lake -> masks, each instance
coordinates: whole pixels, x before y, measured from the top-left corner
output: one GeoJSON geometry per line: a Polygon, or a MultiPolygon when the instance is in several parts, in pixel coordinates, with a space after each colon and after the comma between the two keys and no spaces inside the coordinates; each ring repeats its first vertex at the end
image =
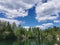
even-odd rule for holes
{"type": "Polygon", "coordinates": [[[52,40],[54,41],[43,40],[33,39],[29,39],[27,40],[21,40],[13,41],[9,40],[5,41],[0,41],[0,45],[60,45],[60,43],[57,41],[52,40]]]}

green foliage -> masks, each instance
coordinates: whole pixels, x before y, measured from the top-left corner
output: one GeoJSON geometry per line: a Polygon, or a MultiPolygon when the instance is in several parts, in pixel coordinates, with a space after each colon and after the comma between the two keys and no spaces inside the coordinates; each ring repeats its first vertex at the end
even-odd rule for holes
{"type": "Polygon", "coordinates": [[[40,28],[36,28],[36,27],[32,28],[31,27],[27,30],[20,25],[19,26],[16,26],[16,24],[14,23],[13,24],[10,24],[9,22],[2,22],[0,21],[0,39],[15,39],[15,38],[17,39],[21,39],[21,38],[33,38],[34,39],[34,38],[38,38],[38,39],[56,39],[56,37],[57,35],[60,35],[60,28],[59,27],[54,26],[52,28],[48,28],[49,29],[41,30],[40,28]],[[17,37],[17,38],[16,38],[17,37]]]}

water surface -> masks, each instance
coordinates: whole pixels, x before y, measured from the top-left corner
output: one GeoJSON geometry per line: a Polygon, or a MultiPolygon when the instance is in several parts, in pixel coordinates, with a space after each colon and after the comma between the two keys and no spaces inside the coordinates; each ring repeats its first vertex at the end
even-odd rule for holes
{"type": "Polygon", "coordinates": [[[10,41],[11,40],[5,41],[0,41],[0,45],[60,45],[60,43],[59,42],[54,40],[53,41],[43,40],[33,39],[30,39],[26,40],[22,40],[10,41]]]}

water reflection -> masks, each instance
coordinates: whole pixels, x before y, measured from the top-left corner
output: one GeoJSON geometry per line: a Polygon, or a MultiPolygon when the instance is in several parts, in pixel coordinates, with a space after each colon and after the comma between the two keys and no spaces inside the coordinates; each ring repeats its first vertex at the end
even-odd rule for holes
{"type": "Polygon", "coordinates": [[[23,40],[11,41],[0,41],[0,45],[60,45],[60,43],[59,42],[54,40],[50,41],[48,40],[44,40],[34,39],[30,39],[28,40],[23,40]]]}

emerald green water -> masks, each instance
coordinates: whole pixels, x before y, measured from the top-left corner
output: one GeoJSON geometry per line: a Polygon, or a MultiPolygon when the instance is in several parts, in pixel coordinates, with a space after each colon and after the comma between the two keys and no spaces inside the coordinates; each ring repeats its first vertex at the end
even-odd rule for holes
{"type": "Polygon", "coordinates": [[[60,42],[56,41],[51,41],[45,40],[41,41],[43,40],[39,40],[33,39],[35,40],[31,39],[32,40],[28,39],[30,40],[21,40],[13,41],[7,40],[9,41],[0,41],[0,45],[60,45],[60,42]]]}

